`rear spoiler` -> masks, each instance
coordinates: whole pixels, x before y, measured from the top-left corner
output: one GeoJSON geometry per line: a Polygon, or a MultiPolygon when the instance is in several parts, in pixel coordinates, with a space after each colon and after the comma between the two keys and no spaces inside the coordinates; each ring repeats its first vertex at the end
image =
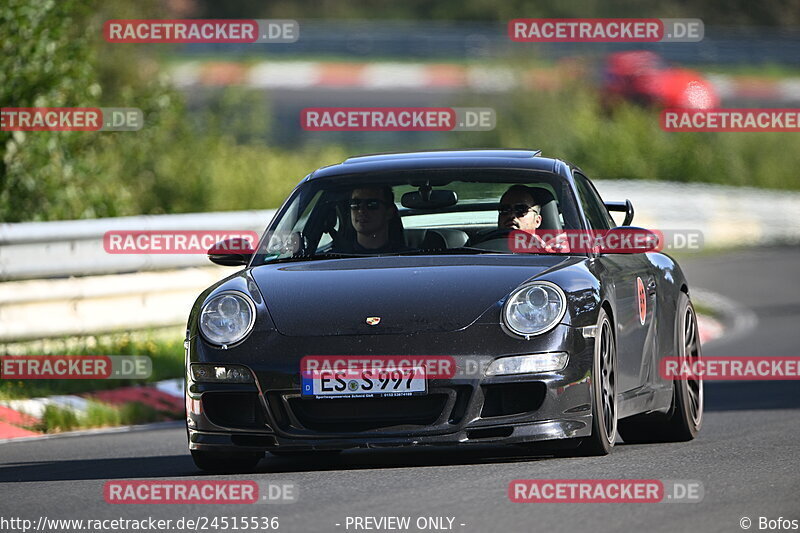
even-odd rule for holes
{"type": "Polygon", "coordinates": [[[623,222],[620,226],[628,226],[632,223],[634,215],[634,209],[632,205],[631,201],[626,199],[624,202],[607,201],[603,203],[608,211],[625,212],[625,217],[623,222]]]}

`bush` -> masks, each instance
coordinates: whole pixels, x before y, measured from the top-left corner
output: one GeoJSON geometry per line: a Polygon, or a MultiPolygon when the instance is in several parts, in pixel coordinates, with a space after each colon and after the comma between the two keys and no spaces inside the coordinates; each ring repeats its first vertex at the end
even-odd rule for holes
{"type": "Polygon", "coordinates": [[[74,411],[70,409],[61,407],[54,405],[47,405],[44,411],[39,425],[36,429],[45,433],[68,431],[78,428],[80,424],[78,417],[74,411]]]}
{"type": "Polygon", "coordinates": [[[0,355],[126,355],[147,356],[151,358],[153,374],[147,379],[101,379],[59,380],[55,379],[29,380],[0,380],[0,397],[5,399],[28,398],[114,389],[126,386],[142,385],[168,379],[182,378],[184,370],[184,356],[183,339],[179,337],[161,338],[150,332],[141,332],[133,334],[113,334],[102,337],[88,337],[47,341],[46,347],[37,343],[8,353],[0,344],[0,355]]]}
{"type": "MultiPolygon", "coordinates": [[[[118,407],[94,401],[90,401],[85,413],[80,414],[71,409],[54,405],[47,405],[40,421],[33,429],[45,433],[56,433],[81,429],[144,424],[175,417],[173,413],[161,413],[152,407],[136,402],[130,402],[118,407]]],[[[177,418],[183,417],[182,412],[177,418]]]]}
{"type": "Polygon", "coordinates": [[[106,404],[98,402],[90,402],[82,422],[85,427],[104,427],[121,425],[121,410],[106,404]]]}
{"type": "MultiPolygon", "coordinates": [[[[100,38],[102,22],[110,18],[165,18],[164,4],[151,0],[136,2],[84,0],[6,0],[0,7],[0,22],[5,30],[0,49],[0,101],[4,107],[57,106],[136,107],[144,110],[145,126],[137,132],[0,132],[0,219],[4,222],[76,219],[132,215],[271,208],[277,206],[302,177],[319,166],[335,163],[364,148],[310,145],[281,149],[266,144],[271,123],[263,92],[232,88],[207,103],[201,117],[189,114],[182,95],[167,85],[151,45],[110,45],[100,38]]],[[[532,147],[581,165],[590,177],[710,182],[773,188],[800,189],[800,179],[795,170],[800,164],[797,135],[777,133],[666,133],[660,130],[656,111],[626,105],[609,114],[599,107],[597,94],[583,81],[554,92],[520,92],[487,102],[485,95],[454,105],[495,106],[498,124],[495,131],[422,134],[398,143],[378,134],[366,142],[389,143],[394,151],[419,143],[426,148],[503,147],[532,147]]]]}
{"type": "MultiPolygon", "coordinates": [[[[158,411],[151,407],[138,402],[131,402],[123,405],[119,411],[120,423],[123,425],[132,425],[150,423],[161,420],[162,418],[158,411]]],[[[184,415],[181,412],[181,417],[184,415]]]]}

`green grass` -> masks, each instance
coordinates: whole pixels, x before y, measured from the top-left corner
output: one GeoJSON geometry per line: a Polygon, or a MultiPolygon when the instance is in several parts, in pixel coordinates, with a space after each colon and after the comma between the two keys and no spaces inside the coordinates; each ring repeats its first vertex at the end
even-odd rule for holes
{"type": "MultiPolygon", "coordinates": [[[[625,104],[613,110],[603,109],[597,91],[578,81],[555,91],[518,91],[493,97],[479,94],[453,96],[447,104],[456,107],[493,107],[497,113],[497,127],[491,132],[420,133],[396,143],[391,135],[379,132],[355,141],[340,137],[315,136],[313,141],[286,148],[268,144],[271,133],[269,112],[259,91],[222,91],[203,106],[205,112],[160,119],[157,114],[148,114],[148,127],[130,138],[137,142],[126,142],[117,134],[101,132],[85,139],[86,149],[80,152],[81,169],[73,171],[76,183],[62,184],[65,169],[55,163],[24,175],[42,188],[22,201],[9,202],[5,215],[0,204],[0,217],[7,221],[54,220],[157,214],[276,208],[304,176],[319,167],[338,163],[357,153],[425,149],[489,147],[526,147],[543,149],[543,155],[564,159],[582,167],[592,179],[631,179],[713,183],[774,189],[800,190],[800,145],[796,133],[765,132],[745,133],[670,133],[660,130],[660,111],[625,104]]],[[[18,169],[33,169],[35,154],[26,151],[18,169]]],[[[528,63],[507,63],[509,67],[526,68],[528,63]]]]}
{"type": "Polygon", "coordinates": [[[49,433],[74,430],[81,426],[78,416],[73,410],[52,405],[48,405],[45,409],[40,422],[33,428],[40,432],[49,433]]]}
{"type": "Polygon", "coordinates": [[[115,334],[95,337],[72,338],[15,346],[13,350],[0,346],[0,354],[27,355],[126,355],[147,356],[151,358],[153,373],[148,379],[111,379],[89,380],[70,379],[64,380],[0,380],[0,399],[17,399],[115,389],[126,386],[140,385],[183,376],[184,355],[183,340],[179,337],[164,338],[162,334],[151,331],[136,333],[115,334]]]}
{"type": "MultiPolygon", "coordinates": [[[[660,111],[628,104],[610,110],[602,108],[596,91],[576,84],[558,92],[538,93],[520,91],[509,95],[504,101],[496,103],[497,129],[489,132],[465,132],[458,137],[459,146],[475,146],[530,147],[542,149],[543,155],[567,160],[581,167],[591,179],[633,179],[681,182],[700,182],[774,189],[800,190],[800,140],[796,134],[775,132],[704,133],[698,132],[672,133],[661,130],[660,111]]],[[[474,98],[468,102],[459,102],[458,107],[481,106],[481,99],[474,98]]]]}
{"type": "Polygon", "coordinates": [[[85,413],[78,413],[71,409],[52,405],[47,406],[39,423],[29,429],[45,433],[55,433],[82,429],[108,427],[149,423],[169,418],[175,418],[174,414],[162,413],[149,406],[137,402],[127,403],[120,407],[112,406],[98,402],[91,402],[85,413]]]}
{"type": "MultiPolygon", "coordinates": [[[[169,329],[82,337],[75,337],[0,346],[0,354],[27,355],[130,355],[147,356],[152,359],[153,374],[148,379],[59,380],[0,380],[0,399],[20,399],[108,390],[129,386],[140,385],[183,376],[184,353],[183,338],[176,336],[174,327],[169,329]]],[[[46,406],[39,422],[28,429],[44,433],[54,433],[82,429],[142,424],[169,419],[180,419],[184,414],[160,410],[138,402],[131,402],[120,405],[112,405],[91,399],[85,412],[78,412],[72,409],[54,405],[46,406]]]]}
{"type": "Polygon", "coordinates": [[[718,310],[707,304],[701,301],[694,299],[692,302],[694,308],[697,314],[712,317],[716,317],[720,314],[718,310]]]}
{"type": "Polygon", "coordinates": [[[768,79],[779,79],[789,77],[796,77],[800,76],[800,68],[791,65],[775,64],[762,64],[760,65],[703,65],[693,66],[690,68],[709,74],[721,74],[733,76],[741,76],[754,77],[768,79]]]}

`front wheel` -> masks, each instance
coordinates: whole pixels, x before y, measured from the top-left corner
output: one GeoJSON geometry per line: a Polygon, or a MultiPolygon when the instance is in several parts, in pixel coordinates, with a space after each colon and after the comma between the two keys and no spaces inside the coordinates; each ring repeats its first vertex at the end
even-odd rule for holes
{"type": "Polygon", "coordinates": [[[191,450],[192,459],[197,467],[204,471],[218,473],[244,473],[253,471],[263,456],[263,453],[252,452],[232,453],[201,450],[191,450]]]}
{"type": "MultiPolygon", "coordinates": [[[[620,421],[619,426],[620,435],[628,443],[678,442],[691,440],[696,437],[702,425],[704,402],[703,382],[701,376],[691,379],[674,380],[673,385],[673,394],[672,405],[668,414],[655,413],[639,415],[620,421]]],[[[692,366],[701,359],[701,348],[699,339],[696,314],[687,294],[681,292],[678,298],[677,312],[675,329],[676,335],[675,342],[677,355],[683,363],[692,366]]]]}
{"type": "Polygon", "coordinates": [[[617,430],[616,366],[616,348],[615,337],[612,323],[605,310],[601,309],[599,314],[595,340],[594,360],[591,380],[592,390],[592,433],[590,437],[584,438],[577,450],[578,454],[596,456],[607,455],[614,446],[617,430]]]}

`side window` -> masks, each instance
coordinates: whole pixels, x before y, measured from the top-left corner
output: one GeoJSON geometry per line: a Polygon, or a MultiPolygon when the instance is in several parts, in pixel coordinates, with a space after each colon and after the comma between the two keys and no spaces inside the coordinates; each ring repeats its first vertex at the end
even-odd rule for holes
{"type": "MultiPolygon", "coordinates": [[[[324,232],[321,237],[319,242],[317,246],[317,252],[327,249],[333,242],[333,235],[329,232],[324,232]]],[[[338,216],[332,229],[335,232],[339,230],[339,221],[338,216]]]]}
{"type": "Polygon", "coordinates": [[[298,219],[294,226],[292,231],[298,232],[302,232],[307,224],[312,213],[320,199],[323,193],[320,189],[308,203],[305,208],[302,214],[298,219]]]}
{"type": "Polygon", "coordinates": [[[598,230],[609,229],[615,225],[598,194],[586,177],[579,173],[575,172],[574,176],[582,208],[591,227],[598,230]]]}

